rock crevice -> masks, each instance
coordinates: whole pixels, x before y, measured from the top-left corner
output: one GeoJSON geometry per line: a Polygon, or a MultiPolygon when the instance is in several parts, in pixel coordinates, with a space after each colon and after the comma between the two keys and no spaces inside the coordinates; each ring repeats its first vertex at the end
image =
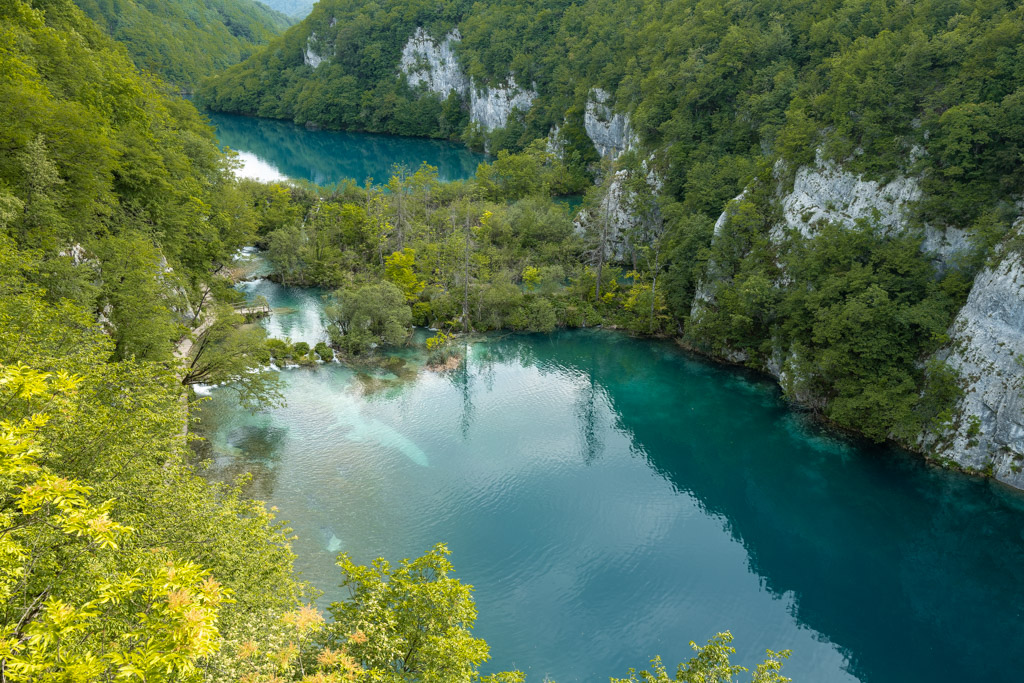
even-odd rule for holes
{"type": "Polygon", "coordinates": [[[613,159],[630,149],[638,146],[639,142],[636,135],[632,130],[629,115],[621,113],[614,113],[609,102],[611,95],[599,87],[590,91],[584,113],[584,129],[602,158],[609,157],[613,159]]]}

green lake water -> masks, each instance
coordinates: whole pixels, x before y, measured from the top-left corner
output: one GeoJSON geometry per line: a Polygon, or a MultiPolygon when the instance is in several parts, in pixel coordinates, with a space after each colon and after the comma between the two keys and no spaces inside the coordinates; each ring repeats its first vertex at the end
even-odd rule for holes
{"type": "MultiPolygon", "coordinates": [[[[701,643],[718,631],[732,630],[740,664],[759,662],[765,647],[795,651],[784,670],[799,683],[1020,681],[1024,659],[1024,496],[988,481],[939,470],[906,453],[849,440],[823,430],[783,404],[773,383],[687,355],[671,344],[637,340],[608,331],[485,337],[469,346],[465,367],[443,375],[420,369],[422,350],[403,350],[406,367],[397,373],[359,373],[335,363],[282,370],[288,406],[254,416],[240,409],[230,391],[213,389],[200,414],[210,477],[226,479],[251,471],[250,493],[278,508],[299,537],[294,544],[302,576],[326,592],[321,604],[341,597],[334,555],[345,550],[360,562],[418,556],[440,540],[449,543],[458,577],[474,586],[479,615],[475,633],[491,644],[490,671],[518,667],[533,681],[604,681],[661,653],[670,670],[689,655],[688,641],[701,643]]],[[[263,323],[273,335],[314,342],[324,337],[319,291],[288,288],[260,280],[239,285],[249,297],[266,296],[276,312],[263,323]]]]}
{"type": "Polygon", "coordinates": [[[268,119],[207,112],[221,145],[236,151],[242,164],[241,175],[266,181],[283,180],[287,178],[307,180],[320,185],[330,185],[349,178],[360,184],[371,178],[378,183],[386,183],[395,164],[404,164],[413,172],[424,162],[437,167],[440,181],[463,180],[474,175],[478,165],[489,157],[470,151],[465,146],[445,141],[340,131],[310,130],[292,123],[268,119]]]}

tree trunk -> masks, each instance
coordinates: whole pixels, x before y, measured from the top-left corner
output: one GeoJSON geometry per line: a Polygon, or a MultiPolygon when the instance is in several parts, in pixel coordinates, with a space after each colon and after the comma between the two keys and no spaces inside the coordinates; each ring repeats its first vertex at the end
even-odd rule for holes
{"type": "Polygon", "coordinates": [[[463,331],[468,333],[469,329],[469,266],[470,248],[471,230],[468,215],[466,219],[466,224],[464,256],[464,285],[463,310],[463,331]]]}

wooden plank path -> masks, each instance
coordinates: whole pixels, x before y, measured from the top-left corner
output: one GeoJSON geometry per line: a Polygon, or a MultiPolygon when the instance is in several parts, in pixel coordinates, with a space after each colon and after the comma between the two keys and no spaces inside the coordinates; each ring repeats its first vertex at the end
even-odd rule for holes
{"type": "Polygon", "coordinates": [[[235,312],[245,317],[247,321],[259,319],[271,315],[271,310],[267,300],[253,302],[246,302],[234,305],[235,312]]]}

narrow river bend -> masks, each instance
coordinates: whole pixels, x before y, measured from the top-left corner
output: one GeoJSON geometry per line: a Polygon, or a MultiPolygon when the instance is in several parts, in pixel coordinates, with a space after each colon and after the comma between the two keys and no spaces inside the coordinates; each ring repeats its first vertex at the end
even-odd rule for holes
{"type": "MultiPolygon", "coordinates": [[[[771,383],[688,356],[669,343],[639,341],[611,332],[577,331],[543,335],[492,336],[470,346],[466,367],[444,375],[421,370],[422,352],[414,347],[399,354],[407,363],[395,372],[359,374],[336,363],[282,371],[288,407],[253,416],[238,407],[231,392],[215,389],[200,413],[212,477],[227,479],[251,471],[250,493],[277,507],[299,536],[294,546],[302,576],[326,592],[322,602],[340,598],[334,555],[346,550],[359,562],[417,556],[440,540],[449,543],[459,578],[474,585],[479,614],[476,632],[492,646],[491,670],[519,667],[531,681],[604,681],[661,653],[670,669],[689,652],[687,645],[729,628],[735,636],[739,663],[758,662],[764,648],[795,650],[785,670],[796,682],[1019,681],[1024,662],[1024,497],[991,482],[935,469],[914,456],[831,436],[786,407],[771,383]]],[[[259,280],[241,285],[249,297],[265,295],[276,310],[264,323],[272,334],[315,343],[324,335],[318,293],[259,280]]]]}

